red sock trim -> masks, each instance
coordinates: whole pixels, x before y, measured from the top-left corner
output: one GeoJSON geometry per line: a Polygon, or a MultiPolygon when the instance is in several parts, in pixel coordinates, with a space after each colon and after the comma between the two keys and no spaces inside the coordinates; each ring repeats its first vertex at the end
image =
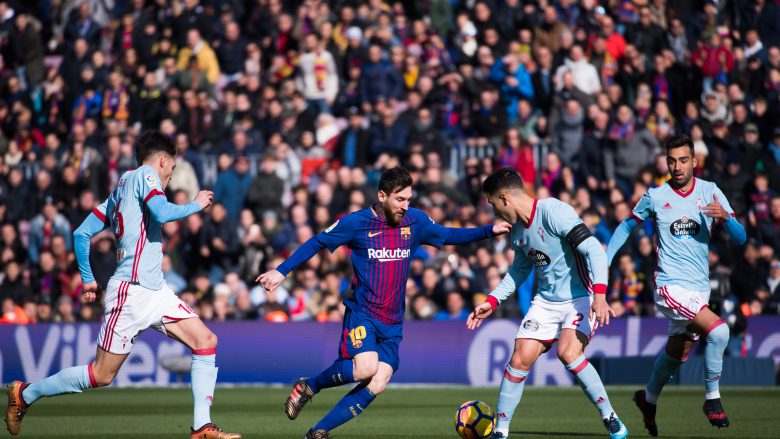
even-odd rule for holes
{"type": "Polygon", "coordinates": [[[91,388],[95,388],[98,387],[96,379],[94,373],[93,369],[93,365],[90,363],[88,366],[88,374],[91,388]]]}
{"type": "Polygon", "coordinates": [[[207,349],[195,349],[191,351],[195,355],[216,355],[216,348],[209,348],[207,349]]]}
{"type": "Polygon", "coordinates": [[[584,369],[589,363],[587,359],[584,359],[578,366],[570,371],[573,375],[576,375],[584,369]]]}
{"type": "Polygon", "coordinates": [[[504,370],[504,377],[510,381],[510,382],[517,383],[521,383],[525,380],[527,376],[520,377],[516,377],[510,374],[508,370],[504,370]]]}
{"type": "Polygon", "coordinates": [[[713,330],[722,324],[726,323],[723,321],[725,320],[719,319],[713,323],[705,332],[705,336],[706,336],[713,330]]]}

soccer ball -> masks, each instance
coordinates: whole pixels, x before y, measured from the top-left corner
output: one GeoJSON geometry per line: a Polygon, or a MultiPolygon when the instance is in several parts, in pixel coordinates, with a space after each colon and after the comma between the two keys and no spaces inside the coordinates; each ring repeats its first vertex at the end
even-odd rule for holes
{"type": "Polygon", "coordinates": [[[479,401],[468,401],[461,405],[456,413],[455,420],[455,425],[456,431],[461,438],[466,439],[475,439],[486,438],[492,433],[494,426],[494,413],[490,406],[483,402],[479,401]]]}

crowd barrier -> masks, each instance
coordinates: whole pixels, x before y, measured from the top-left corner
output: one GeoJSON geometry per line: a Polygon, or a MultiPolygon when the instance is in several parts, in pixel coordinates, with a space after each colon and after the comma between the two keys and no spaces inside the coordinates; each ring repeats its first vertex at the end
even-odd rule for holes
{"type": "MultiPolygon", "coordinates": [[[[219,383],[242,384],[288,384],[296,377],[314,375],[337,359],[338,344],[342,336],[341,325],[336,323],[296,323],[226,322],[208,324],[219,338],[218,354],[219,383]]],[[[474,332],[466,330],[465,322],[407,322],[404,326],[404,339],[400,348],[401,366],[392,382],[405,384],[497,386],[512,350],[518,322],[510,320],[491,320],[474,332]]],[[[91,362],[95,353],[95,343],[99,324],[40,324],[27,326],[0,326],[0,383],[17,379],[35,381],[66,367],[91,362]]],[[[664,319],[627,318],[612,320],[611,325],[598,329],[587,350],[589,358],[653,357],[664,347],[668,322],[664,319]]],[[[182,379],[187,380],[186,374],[177,375],[163,367],[163,363],[176,363],[175,358],[185,358],[189,353],[185,347],[153,330],[147,330],[136,341],[133,351],[114,382],[119,386],[145,385],[164,386],[182,379]]],[[[746,344],[748,358],[771,358],[776,367],[780,362],[780,317],[752,317],[749,322],[746,344]]],[[[573,380],[553,351],[540,357],[527,379],[533,385],[571,385],[573,380]]],[[[637,370],[645,377],[650,370],[637,370]]]]}

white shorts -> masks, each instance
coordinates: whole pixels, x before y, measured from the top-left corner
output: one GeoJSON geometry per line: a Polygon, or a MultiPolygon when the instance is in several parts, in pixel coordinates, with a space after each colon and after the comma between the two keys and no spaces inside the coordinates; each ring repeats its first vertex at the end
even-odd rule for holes
{"type": "Polygon", "coordinates": [[[552,302],[544,300],[538,296],[533,299],[530,309],[523,320],[517,334],[516,338],[522,338],[538,340],[545,343],[550,343],[559,339],[562,329],[573,329],[582,333],[590,339],[598,326],[595,317],[589,318],[592,297],[581,297],[567,302],[552,302]]]}
{"type": "Polygon", "coordinates": [[[175,294],[171,288],[166,285],[161,290],[155,291],[127,282],[111,279],[108,284],[105,294],[104,317],[97,341],[99,347],[108,352],[115,354],[129,354],[138,336],[147,328],[153,327],[166,335],[164,324],[190,318],[197,317],[196,313],[175,294]]]}
{"type": "Polygon", "coordinates": [[[654,297],[657,309],[670,321],[668,334],[669,336],[682,335],[686,335],[695,340],[699,338],[698,334],[688,329],[695,317],[703,308],[707,308],[709,303],[710,291],[702,292],[688,290],[676,285],[664,285],[656,289],[654,297]]]}

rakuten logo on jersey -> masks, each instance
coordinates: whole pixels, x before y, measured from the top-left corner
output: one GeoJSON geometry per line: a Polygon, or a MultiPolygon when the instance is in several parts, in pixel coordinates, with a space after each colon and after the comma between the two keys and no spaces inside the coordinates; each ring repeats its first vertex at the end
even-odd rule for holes
{"type": "Polygon", "coordinates": [[[410,256],[410,249],[388,249],[384,248],[380,249],[374,249],[368,248],[368,259],[376,259],[382,262],[395,261],[404,259],[408,259],[410,256]]]}

